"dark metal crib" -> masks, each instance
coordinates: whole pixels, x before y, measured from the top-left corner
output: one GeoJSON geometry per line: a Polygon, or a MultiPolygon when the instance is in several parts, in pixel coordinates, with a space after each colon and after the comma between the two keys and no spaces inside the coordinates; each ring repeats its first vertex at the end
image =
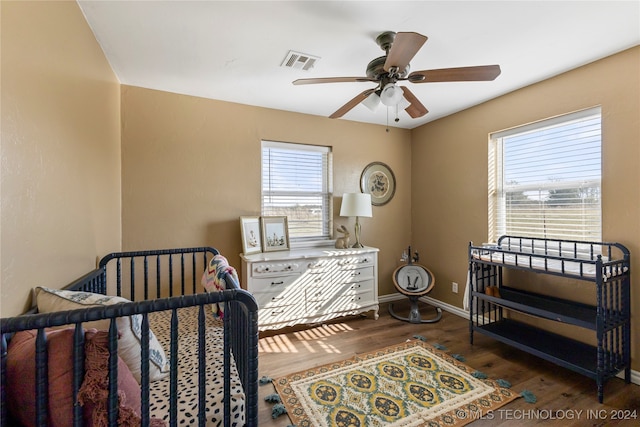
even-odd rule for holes
{"type": "MultiPolygon", "coordinates": [[[[68,285],[63,289],[121,296],[132,302],[51,313],[35,313],[36,309],[19,316],[0,319],[0,332],[2,336],[0,425],[9,425],[7,398],[6,365],[8,345],[12,336],[19,331],[36,329],[36,416],[35,425],[42,426],[47,425],[48,401],[48,362],[45,328],[64,326],[76,326],[73,338],[73,389],[74,402],[82,383],[84,374],[84,337],[82,322],[109,319],[109,392],[107,404],[109,426],[117,427],[118,411],[117,350],[118,336],[115,318],[142,314],[141,371],[141,422],[144,427],[150,422],[149,365],[149,313],[167,310],[173,310],[170,332],[172,347],[169,353],[171,385],[169,426],[177,425],[179,421],[175,402],[177,356],[172,344],[176,341],[178,317],[175,310],[187,307],[199,307],[198,370],[198,423],[205,426],[205,366],[207,362],[204,346],[203,317],[213,315],[204,307],[216,303],[225,303],[223,323],[224,373],[224,426],[232,425],[229,394],[230,390],[229,368],[233,357],[245,395],[245,425],[257,426],[258,357],[257,305],[252,295],[239,287],[238,283],[231,274],[225,272],[226,291],[206,293],[200,284],[201,276],[211,258],[220,253],[212,247],[190,248],[113,253],[106,256],[99,262],[99,267],[68,285]]],[[[82,406],[75,404],[73,411],[74,426],[83,426],[82,406]]]]}

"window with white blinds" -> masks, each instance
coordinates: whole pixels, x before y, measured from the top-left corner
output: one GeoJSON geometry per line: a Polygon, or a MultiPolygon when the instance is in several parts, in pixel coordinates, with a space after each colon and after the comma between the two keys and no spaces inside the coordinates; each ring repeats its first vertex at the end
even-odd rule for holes
{"type": "Polygon", "coordinates": [[[293,242],[330,239],[332,227],[332,167],[330,147],[268,141],[262,141],[262,216],[288,216],[289,238],[293,242]]]}
{"type": "Polygon", "coordinates": [[[519,236],[586,241],[601,241],[601,110],[597,107],[496,133],[490,135],[489,158],[489,240],[495,242],[499,236],[506,234],[519,236]]]}

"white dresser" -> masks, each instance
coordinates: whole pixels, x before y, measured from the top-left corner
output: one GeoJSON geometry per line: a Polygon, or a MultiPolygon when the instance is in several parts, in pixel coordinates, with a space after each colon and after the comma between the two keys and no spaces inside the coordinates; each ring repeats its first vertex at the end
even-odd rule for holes
{"type": "Polygon", "coordinates": [[[241,254],[242,264],[242,287],[253,294],[259,305],[258,321],[260,330],[274,329],[299,324],[320,322],[340,316],[362,313],[373,310],[375,320],[379,311],[378,297],[377,248],[368,247],[357,249],[337,249],[323,247],[247,255],[241,254]]]}

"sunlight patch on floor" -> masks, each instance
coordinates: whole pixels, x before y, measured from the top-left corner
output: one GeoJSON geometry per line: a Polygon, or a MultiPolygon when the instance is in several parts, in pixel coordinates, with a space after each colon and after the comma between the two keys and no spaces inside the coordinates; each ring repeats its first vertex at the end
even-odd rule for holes
{"type": "Polygon", "coordinates": [[[267,337],[260,339],[258,343],[258,347],[259,353],[297,353],[298,351],[293,343],[289,339],[286,335],[274,335],[276,336],[267,337]]]}
{"type": "Polygon", "coordinates": [[[297,353],[302,351],[310,353],[316,353],[320,352],[327,353],[341,353],[336,347],[328,343],[327,339],[336,334],[348,332],[354,330],[347,324],[341,323],[318,326],[311,329],[294,332],[289,335],[283,334],[270,336],[259,339],[258,346],[259,353],[297,353]],[[290,335],[294,337],[290,339],[290,335]]]}

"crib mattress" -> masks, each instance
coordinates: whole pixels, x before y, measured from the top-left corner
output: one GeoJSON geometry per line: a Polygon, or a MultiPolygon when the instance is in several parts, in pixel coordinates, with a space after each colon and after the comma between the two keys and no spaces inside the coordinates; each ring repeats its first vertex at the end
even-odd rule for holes
{"type": "MultiPolygon", "coordinates": [[[[179,320],[178,331],[178,408],[178,425],[195,425],[198,421],[198,317],[199,307],[188,307],[177,310],[179,320]]],[[[223,380],[223,333],[222,322],[214,317],[209,307],[205,307],[206,316],[206,410],[207,426],[223,426],[223,380]]],[[[150,386],[150,416],[169,421],[170,375],[160,380],[152,382],[150,386]]],[[[231,419],[234,426],[244,426],[245,396],[233,357],[231,361],[231,419]]],[[[170,357],[170,333],[171,311],[162,311],[149,314],[149,324],[169,359],[170,357]]]]}

